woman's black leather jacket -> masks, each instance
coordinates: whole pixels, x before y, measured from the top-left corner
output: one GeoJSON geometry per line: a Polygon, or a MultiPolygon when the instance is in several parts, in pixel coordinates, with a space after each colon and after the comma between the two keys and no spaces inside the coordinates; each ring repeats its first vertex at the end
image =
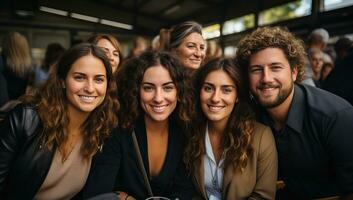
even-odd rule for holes
{"type": "Polygon", "coordinates": [[[35,195],[41,186],[49,170],[55,151],[46,150],[40,146],[39,138],[42,128],[42,124],[35,107],[30,105],[26,105],[20,104],[12,110],[6,119],[0,123],[0,200],[6,200],[10,199],[19,200],[33,199],[35,195]]]}

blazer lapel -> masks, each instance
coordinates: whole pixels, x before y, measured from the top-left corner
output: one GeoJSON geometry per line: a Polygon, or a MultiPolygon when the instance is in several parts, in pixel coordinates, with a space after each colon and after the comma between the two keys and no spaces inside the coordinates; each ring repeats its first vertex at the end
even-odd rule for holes
{"type": "Polygon", "coordinates": [[[233,177],[234,173],[233,167],[232,166],[228,166],[225,170],[224,173],[223,182],[222,195],[222,199],[226,199],[226,194],[228,193],[229,185],[233,177]]]}
{"type": "Polygon", "coordinates": [[[204,185],[204,160],[203,155],[200,160],[201,160],[201,163],[198,169],[195,170],[196,174],[195,172],[194,178],[196,182],[198,189],[201,193],[203,199],[207,199],[207,197],[204,185]]]}

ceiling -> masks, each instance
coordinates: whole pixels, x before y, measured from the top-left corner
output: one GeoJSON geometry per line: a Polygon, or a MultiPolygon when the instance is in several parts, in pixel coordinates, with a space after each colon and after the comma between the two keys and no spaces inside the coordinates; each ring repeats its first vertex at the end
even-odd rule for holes
{"type": "Polygon", "coordinates": [[[44,28],[95,31],[108,31],[123,34],[130,34],[153,35],[158,33],[159,29],[169,27],[177,23],[187,20],[194,20],[204,25],[222,21],[261,10],[290,1],[291,0],[187,0],[62,0],[58,1],[48,0],[1,0],[0,7],[0,25],[26,26],[44,28]],[[38,9],[42,6],[63,10],[72,13],[77,13],[132,25],[133,30],[124,30],[119,28],[115,28],[97,23],[87,22],[71,18],[43,12],[38,9]],[[18,11],[28,11],[28,15],[22,16],[18,14],[18,11]]]}

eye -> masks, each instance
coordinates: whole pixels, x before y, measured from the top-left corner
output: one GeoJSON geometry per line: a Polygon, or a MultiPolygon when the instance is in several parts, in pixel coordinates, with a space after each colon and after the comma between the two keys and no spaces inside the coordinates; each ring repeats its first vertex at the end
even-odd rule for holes
{"type": "Polygon", "coordinates": [[[143,86],[142,87],[143,91],[147,92],[151,92],[155,89],[154,88],[153,86],[145,85],[143,86]]]}
{"type": "Polygon", "coordinates": [[[271,69],[271,70],[277,72],[275,71],[279,71],[283,68],[281,66],[275,65],[276,66],[272,66],[271,69]]]}
{"type": "Polygon", "coordinates": [[[79,81],[80,82],[85,80],[85,77],[81,75],[76,75],[75,77],[74,75],[74,80],[79,81]]]}
{"type": "Polygon", "coordinates": [[[204,85],[203,87],[203,91],[208,92],[208,93],[213,92],[214,88],[208,85],[204,85]]]}
{"type": "Polygon", "coordinates": [[[166,85],[168,86],[164,86],[163,89],[165,92],[170,92],[175,89],[175,86],[173,85],[166,85]]]}
{"type": "Polygon", "coordinates": [[[250,69],[250,73],[261,73],[262,72],[262,68],[260,67],[253,67],[250,69]]]}
{"type": "Polygon", "coordinates": [[[231,87],[226,87],[222,88],[222,92],[225,94],[228,94],[233,92],[233,88],[231,87]]]}
{"type": "Polygon", "coordinates": [[[105,78],[103,77],[97,77],[96,79],[95,77],[95,82],[98,83],[104,83],[105,82],[105,78]]]}
{"type": "Polygon", "coordinates": [[[118,52],[114,52],[113,55],[117,57],[119,57],[119,53],[118,52]]]}

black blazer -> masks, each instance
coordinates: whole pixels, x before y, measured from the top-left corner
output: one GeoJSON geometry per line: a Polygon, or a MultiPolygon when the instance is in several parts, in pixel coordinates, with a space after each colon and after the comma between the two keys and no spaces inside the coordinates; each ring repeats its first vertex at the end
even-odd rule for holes
{"type": "MultiPolygon", "coordinates": [[[[115,191],[122,191],[126,192],[137,199],[145,199],[149,197],[144,182],[143,175],[139,168],[137,157],[134,147],[131,133],[121,129],[116,129],[110,139],[105,142],[102,153],[96,155],[93,161],[90,174],[83,190],[83,197],[86,198],[100,194],[115,191]]],[[[178,126],[170,122],[169,127],[168,149],[165,162],[159,175],[149,180],[153,191],[154,196],[164,196],[172,199],[176,198],[183,199],[191,199],[194,191],[191,180],[186,174],[184,165],[182,159],[184,148],[184,134],[178,126]]],[[[145,124],[142,118],[135,123],[135,130],[145,168],[148,175],[149,169],[147,147],[147,140],[145,124]]]]}

